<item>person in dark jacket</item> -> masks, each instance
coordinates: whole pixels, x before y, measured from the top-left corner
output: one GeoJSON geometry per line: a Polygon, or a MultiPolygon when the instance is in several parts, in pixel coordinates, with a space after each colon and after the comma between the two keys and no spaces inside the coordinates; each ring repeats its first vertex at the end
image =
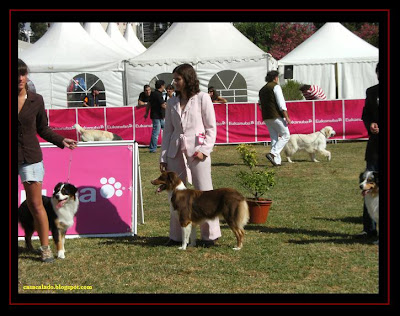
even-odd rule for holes
{"type": "Polygon", "coordinates": [[[146,111],[145,118],[147,118],[149,109],[150,111],[150,117],[152,120],[153,127],[152,132],[149,148],[149,153],[155,153],[157,149],[157,144],[160,132],[164,128],[165,120],[164,122],[165,117],[165,113],[166,103],[163,97],[162,93],[165,89],[165,84],[164,80],[157,80],[155,84],[155,89],[150,95],[149,103],[147,106],[146,111]]]}
{"type": "Polygon", "coordinates": [[[83,102],[83,106],[86,107],[98,107],[99,105],[99,92],[100,94],[99,88],[95,86],[95,87],[92,88],[90,94],[84,97],[83,102]]]}
{"type": "Polygon", "coordinates": [[[42,153],[36,133],[44,139],[61,148],[68,147],[66,148],[74,149],[78,143],[74,140],[66,138],[56,133],[49,127],[43,99],[41,95],[28,91],[27,85],[28,67],[20,58],[18,61],[18,172],[25,189],[27,202],[29,209],[33,216],[41,244],[42,262],[50,262],[54,260],[48,241],[49,226],[47,215],[42,202],[42,183],[44,175],[44,170],[42,153]]]}
{"type": "MultiPolygon", "coordinates": [[[[369,138],[365,154],[366,165],[366,169],[372,171],[379,171],[379,100],[379,83],[377,85],[370,87],[366,90],[366,97],[365,104],[362,115],[362,119],[368,132],[369,138]]],[[[363,232],[359,236],[368,238],[377,236],[376,223],[371,219],[364,202],[363,219],[363,232]]],[[[379,81],[379,63],[376,68],[376,73],[379,81]]]]}

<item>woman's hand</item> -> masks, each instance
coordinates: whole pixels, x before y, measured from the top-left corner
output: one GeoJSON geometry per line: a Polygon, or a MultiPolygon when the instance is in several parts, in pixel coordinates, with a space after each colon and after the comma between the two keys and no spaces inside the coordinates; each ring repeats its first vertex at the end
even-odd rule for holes
{"type": "Polygon", "coordinates": [[[202,152],[198,151],[199,152],[195,152],[193,156],[194,157],[200,160],[206,159],[204,158],[206,157],[202,152]]]}
{"type": "Polygon", "coordinates": [[[78,142],[72,139],[66,138],[64,138],[63,142],[64,146],[72,150],[76,148],[78,142]]]}

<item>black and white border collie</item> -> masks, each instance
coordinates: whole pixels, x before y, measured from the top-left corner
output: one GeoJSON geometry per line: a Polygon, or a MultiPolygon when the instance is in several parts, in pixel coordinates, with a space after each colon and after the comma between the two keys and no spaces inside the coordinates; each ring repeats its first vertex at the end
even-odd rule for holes
{"type": "Polygon", "coordinates": [[[360,174],[360,183],[359,185],[362,192],[367,209],[370,216],[376,223],[379,227],[379,176],[378,172],[366,170],[366,171],[360,174]]]}
{"type": "MultiPolygon", "coordinates": [[[[43,204],[46,211],[49,223],[49,228],[52,233],[53,239],[58,252],[58,258],[63,259],[65,258],[65,247],[64,249],[66,231],[74,224],[74,217],[78,209],[79,201],[77,194],[77,189],[73,184],[59,182],[55,187],[52,197],[42,196],[43,204]]],[[[31,238],[35,230],[33,217],[28,207],[26,199],[20,206],[18,210],[18,220],[25,232],[25,240],[27,249],[32,251],[33,250],[31,238]]]]}

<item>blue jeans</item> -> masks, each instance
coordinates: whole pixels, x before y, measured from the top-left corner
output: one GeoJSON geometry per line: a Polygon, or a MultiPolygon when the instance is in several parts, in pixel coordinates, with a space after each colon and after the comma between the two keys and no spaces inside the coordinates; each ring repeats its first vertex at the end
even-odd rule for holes
{"type": "Polygon", "coordinates": [[[164,119],[152,119],[152,124],[153,126],[151,139],[149,148],[150,152],[156,152],[158,139],[159,137],[160,132],[164,127],[164,119]]]}

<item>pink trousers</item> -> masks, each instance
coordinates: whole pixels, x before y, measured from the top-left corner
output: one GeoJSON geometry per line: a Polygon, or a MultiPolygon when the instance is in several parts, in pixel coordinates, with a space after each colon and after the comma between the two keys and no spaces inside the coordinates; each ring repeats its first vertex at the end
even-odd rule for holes
{"type": "MultiPolygon", "coordinates": [[[[183,153],[179,151],[175,158],[167,158],[167,170],[176,172],[184,183],[186,186],[188,178],[192,180],[192,184],[196,189],[204,191],[213,189],[211,173],[211,158],[208,157],[202,161],[196,158],[188,157],[186,160],[183,153]]],[[[218,217],[210,220],[206,220],[200,227],[201,235],[201,240],[214,240],[222,236],[218,217]]],[[[170,239],[177,241],[182,241],[182,234],[179,220],[174,210],[171,210],[170,227],[170,239]]]]}

